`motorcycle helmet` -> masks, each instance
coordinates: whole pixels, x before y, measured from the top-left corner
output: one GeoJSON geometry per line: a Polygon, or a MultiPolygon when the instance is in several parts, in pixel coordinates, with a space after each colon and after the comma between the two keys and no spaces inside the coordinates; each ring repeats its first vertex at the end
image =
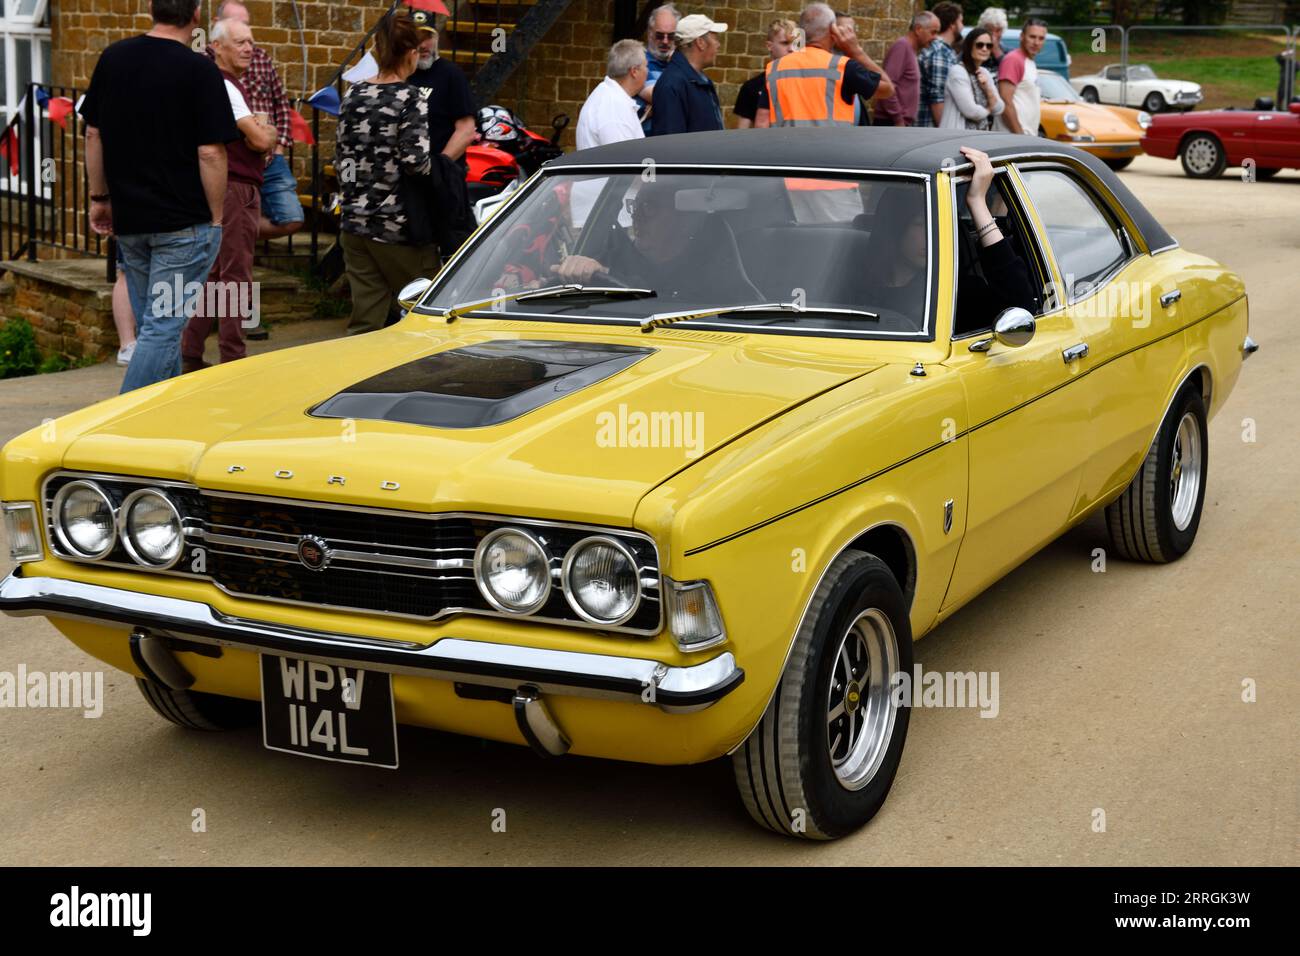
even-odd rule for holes
{"type": "Polygon", "coordinates": [[[476,120],[478,130],[484,142],[491,144],[500,144],[513,145],[521,139],[521,133],[516,119],[508,109],[498,105],[490,105],[479,109],[476,120]]]}

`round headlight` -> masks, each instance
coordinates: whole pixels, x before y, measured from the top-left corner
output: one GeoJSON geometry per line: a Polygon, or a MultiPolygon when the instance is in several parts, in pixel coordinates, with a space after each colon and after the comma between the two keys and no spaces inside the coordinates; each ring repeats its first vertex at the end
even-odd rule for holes
{"type": "Polygon", "coordinates": [[[115,516],[113,506],[107,495],[96,483],[88,481],[74,481],[60,489],[53,502],[54,528],[59,542],[76,556],[93,559],[103,558],[112,550],[116,542],[115,516]]]}
{"type": "Polygon", "coordinates": [[[1146,129],[1152,125],[1152,118],[1151,114],[1145,111],[1139,111],[1137,118],[1137,122],[1141,128],[1146,129]]]}
{"type": "Polygon", "coordinates": [[[476,580],[483,597],[496,609],[512,614],[530,614],[541,608],[550,596],[551,580],[549,557],[543,545],[531,533],[513,528],[502,528],[489,533],[479,544],[475,558],[476,580]]]}
{"type": "Polygon", "coordinates": [[[640,604],[641,592],[638,569],[635,559],[626,546],[610,537],[591,537],[579,542],[565,556],[562,572],[566,598],[578,615],[591,622],[611,626],[621,624],[634,614],[640,604]]]}
{"type": "Polygon", "coordinates": [[[1064,117],[1064,125],[1069,132],[1077,132],[1081,126],[1077,114],[1071,112],[1067,112],[1064,117]]]}
{"type": "Polygon", "coordinates": [[[127,496],[121,509],[124,545],[131,557],[140,564],[156,568],[170,567],[180,558],[183,548],[183,529],[180,515],[170,499],[161,492],[151,489],[141,489],[127,496]]]}

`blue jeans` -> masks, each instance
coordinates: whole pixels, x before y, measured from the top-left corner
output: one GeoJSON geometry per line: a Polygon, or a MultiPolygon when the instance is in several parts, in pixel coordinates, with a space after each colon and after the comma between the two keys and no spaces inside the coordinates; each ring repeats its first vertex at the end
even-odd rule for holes
{"type": "Polygon", "coordinates": [[[194,314],[197,299],[220,250],[222,231],[208,222],[174,232],[118,236],[117,241],[125,271],[128,291],[138,330],[137,345],[120,390],[124,393],[179,375],[181,371],[180,339],[188,318],[194,314]]]}
{"type": "Polygon", "coordinates": [[[286,157],[282,155],[275,155],[265,169],[261,194],[261,211],[272,224],[279,225],[304,221],[304,212],[298,197],[298,183],[291,171],[286,157]]]}

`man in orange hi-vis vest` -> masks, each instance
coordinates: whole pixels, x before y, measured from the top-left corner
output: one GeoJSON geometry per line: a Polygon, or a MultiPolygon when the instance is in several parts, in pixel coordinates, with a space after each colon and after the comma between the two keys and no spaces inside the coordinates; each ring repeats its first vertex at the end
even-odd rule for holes
{"type": "Polygon", "coordinates": [[[894,95],[894,86],[887,74],[865,53],[853,32],[837,27],[835,12],[826,3],[812,3],[802,11],[799,23],[805,38],[805,46],[771,62],[766,70],[772,126],[854,126],[854,100],[860,95],[865,102],[874,96],[887,97],[894,95]]]}

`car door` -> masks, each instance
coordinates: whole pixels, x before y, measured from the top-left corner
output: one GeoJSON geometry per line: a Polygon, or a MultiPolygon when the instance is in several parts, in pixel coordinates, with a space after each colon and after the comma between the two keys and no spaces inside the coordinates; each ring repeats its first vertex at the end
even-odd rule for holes
{"type": "Polygon", "coordinates": [[[1252,124],[1253,150],[1245,157],[1255,159],[1258,168],[1286,168],[1300,166],[1300,114],[1268,111],[1256,113],[1252,124]]]}
{"type": "Polygon", "coordinates": [[[1120,82],[1122,75],[1122,66],[1108,66],[1099,77],[1098,84],[1099,101],[1104,103],[1117,104],[1121,103],[1120,96],[1120,82]]]}
{"type": "MultiPolygon", "coordinates": [[[[1059,306],[1041,312],[1029,343],[1013,348],[992,338],[989,326],[955,335],[948,364],[960,375],[968,404],[969,480],[966,530],[943,607],[963,604],[1062,531],[1076,503],[1081,471],[1091,442],[1088,412],[1072,384],[1076,368],[1063,360],[1062,353],[1080,343],[1080,333],[1067,311],[1059,306]]],[[[1031,270],[1031,280],[1046,285],[1054,280],[1049,261],[1009,173],[995,177],[1008,205],[1007,228],[1016,232],[1015,242],[1031,270]]]]}
{"type": "Polygon", "coordinates": [[[1148,447],[1173,375],[1181,368],[1184,339],[1179,333],[1181,305],[1176,272],[1167,267],[1168,260],[1143,253],[1125,227],[1122,209],[1103,184],[1062,163],[1021,164],[1018,171],[1030,204],[1037,214],[1059,275],[1064,308],[1078,334],[1081,347],[1068,364],[1077,381],[1069,390],[1073,400],[1090,417],[1090,442],[1071,516],[1077,517],[1131,479],[1148,447]]]}

